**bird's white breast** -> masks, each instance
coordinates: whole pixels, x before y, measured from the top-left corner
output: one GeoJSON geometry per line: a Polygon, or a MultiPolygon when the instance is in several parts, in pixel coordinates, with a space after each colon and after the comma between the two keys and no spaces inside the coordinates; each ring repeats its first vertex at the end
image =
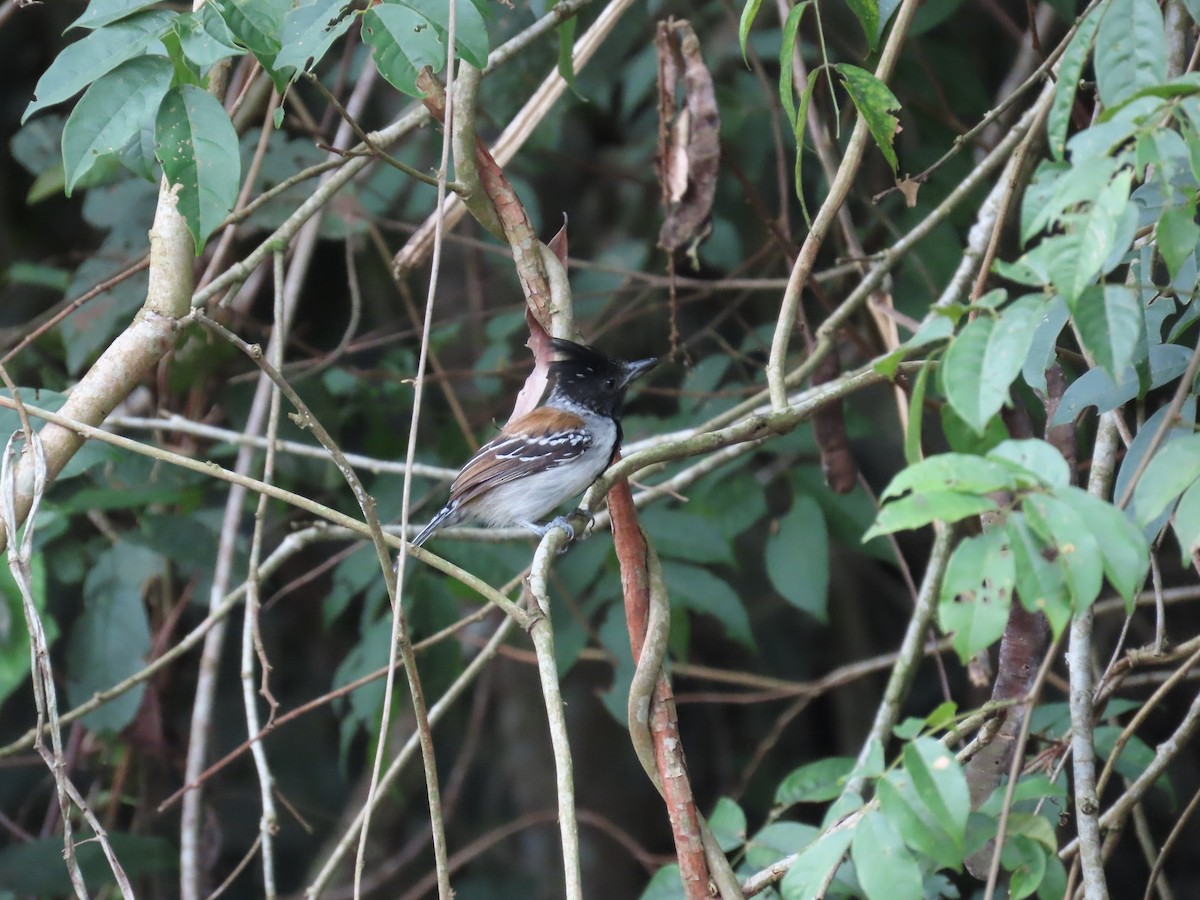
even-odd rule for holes
{"type": "Polygon", "coordinates": [[[495,487],[473,504],[474,517],[493,527],[535,524],[561,505],[583,493],[605,469],[612,455],[617,437],[617,428],[612,420],[581,409],[573,408],[569,410],[583,417],[594,440],[580,456],[565,464],[495,487]]]}

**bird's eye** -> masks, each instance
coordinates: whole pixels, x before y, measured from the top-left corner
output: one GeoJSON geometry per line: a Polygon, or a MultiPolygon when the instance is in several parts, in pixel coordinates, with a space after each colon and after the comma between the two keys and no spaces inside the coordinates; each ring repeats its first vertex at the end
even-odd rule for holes
{"type": "Polygon", "coordinates": [[[616,380],[613,378],[608,378],[605,382],[605,387],[610,390],[615,388],[616,384],[616,380]]]}

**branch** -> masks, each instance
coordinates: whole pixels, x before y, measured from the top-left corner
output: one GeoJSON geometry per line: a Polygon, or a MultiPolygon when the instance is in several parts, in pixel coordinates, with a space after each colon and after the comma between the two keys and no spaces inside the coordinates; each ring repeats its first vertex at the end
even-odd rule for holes
{"type": "MultiPolygon", "coordinates": [[[[1108,892],[1104,873],[1098,817],[1099,803],[1096,783],[1093,723],[1095,714],[1092,650],[1091,640],[1095,609],[1091,606],[1072,620],[1067,656],[1070,681],[1069,701],[1072,731],[1071,745],[1074,783],[1074,802],[1081,853],[1081,864],[1085,896],[1090,900],[1106,900],[1108,892]]],[[[1088,487],[1089,493],[1102,499],[1107,493],[1119,442],[1114,412],[1101,417],[1093,452],[1093,464],[1088,487]]]]}
{"type": "MultiPolygon", "coordinates": [[[[787,389],[784,370],[791,333],[796,321],[803,288],[813,271],[819,250],[856,177],[867,145],[869,130],[866,119],[860,113],[837,173],[806,237],[790,273],[775,331],[766,372],[772,407],[777,410],[787,406],[787,389]]],[[[917,0],[905,0],[899,9],[875,73],[877,79],[886,82],[891,72],[918,5],[917,0]]]]}

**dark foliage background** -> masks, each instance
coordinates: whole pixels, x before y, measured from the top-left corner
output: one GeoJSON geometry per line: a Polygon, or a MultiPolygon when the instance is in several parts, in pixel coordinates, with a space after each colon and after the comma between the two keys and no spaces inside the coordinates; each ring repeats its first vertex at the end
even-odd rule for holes
{"type": "MultiPolygon", "coordinates": [[[[778,101],[780,11],[766,2],[749,37],[750,68],[738,48],[738,9],[727,2],[635,4],[506,168],[543,239],[568,219],[575,316],[586,339],[626,359],[661,354],[665,363],[631,399],[624,424],[627,443],[696,426],[760,390],[784,282],[807,227],[792,185],[794,145],[778,101]],[[663,214],[654,164],[657,142],[655,22],[672,15],[691,20],[718,91],[722,161],[709,239],[675,261],[681,281],[671,300],[664,253],[655,246],[663,214]]],[[[851,395],[843,409],[861,484],[843,497],[826,490],[810,425],[779,435],[643,512],[642,523],[661,553],[676,606],[670,638],[682,735],[698,804],[706,811],[727,796],[744,810],[751,834],[771,820],[779,782],[804,762],[859,753],[913,605],[904,568],[919,583],[930,548],[929,528],[860,542],[876,513],[875,496],[904,464],[904,431],[894,391],[886,383],[851,395]],[[850,663],[875,660],[881,665],[805,695],[803,687],[850,663]]],[[[89,448],[84,469],[52,486],[36,538],[62,710],[165,650],[205,618],[227,490],[223,483],[112,448],[89,448]]],[[[326,206],[290,330],[287,375],[344,450],[392,463],[404,459],[428,265],[394,282],[390,259],[432,207],[433,188],[374,163],[326,206]]],[[[82,2],[16,5],[0,5],[0,272],[4,272],[0,341],[8,350],[68,300],[141,258],[155,209],[155,185],[114,168],[103,183],[63,197],[58,143],[66,106],[19,123],[38,78],[70,39],[82,2]]],[[[589,897],[635,897],[674,852],[664,811],[628,745],[622,693],[632,671],[610,535],[601,532],[554,563],[555,627],[582,820],[584,883],[589,897]]],[[[451,852],[470,851],[453,884],[461,900],[561,897],[553,765],[530,643],[519,632],[435,731],[451,852]]],[[[447,236],[432,327],[432,365],[416,459],[453,469],[505,419],[528,368],[522,297],[508,251],[468,219],[447,236]]],[[[157,674],[130,703],[65,728],[71,773],[109,829],[143,842],[127,855],[140,897],[176,896],[179,808],[157,809],[182,783],[196,688],[198,649],[157,674]]],[[[366,543],[317,540],[286,560],[263,584],[262,637],[281,714],[384,665],[390,617],[377,565],[366,543]]],[[[1026,3],[929,0],[920,8],[889,84],[903,107],[895,143],[901,175],[929,167],[1035,66],[1026,3]]],[[[275,850],[280,893],[302,892],[365,795],[383,692],[377,681],[283,726],[265,741],[282,809],[275,850]]],[[[150,431],[131,420],[174,415],[237,433],[248,416],[256,367],[194,325],[123,406],[121,433],[232,467],[237,443],[160,422],[150,431]]],[[[4,362],[17,384],[41,390],[26,401],[52,407],[139,309],[147,290],[143,271],[98,296],[4,362]]],[[[0,895],[66,892],[64,875],[30,873],[60,852],[52,778],[27,749],[0,767],[0,895]]],[[[867,255],[891,245],[944,198],[1015,121],[1018,110],[990,126],[925,182],[913,209],[895,191],[885,158],[871,146],[845,208],[867,255]]],[[[414,767],[391,788],[372,825],[367,871],[370,897],[409,897],[432,866],[422,778],[414,767]]],[[[258,836],[259,784],[247,753],[207,780],[200,850],[210,889],[231,873],[258,836]]],[[[886,288],[901,316],[920,321],[956,268],[988,183],[902,259],[886,288]]],[[[298,81],[264,159],[258,191],[323,158],[340,120],[317,89],[298,81]]],[[[489,143],[513,117],[558,56],[553,36],[539,41],[484,80],[477,128],[489,143]]],[[[478,597],[445,576],[410,562],[405,602],[416,641],[479,609],[478,597]]],[[[821,53],[871,69],[871,56],[850,5],[828,3],[802,25],[797,44],[813,69],[821,53]]],[[[7,637],[1,742],[17,741],[35,721],[19,596],[6,587],[14,627],[7,637]]],[[[922,662],[902,713],[922,717],[950,697],[965,711],[989,699],[952,653],[922,662]]],[[[823,248],[803,308],[814,328],[857,283],[856,252],[836,229],[823,248]]],[[[436,698],[477,652],[501,616],[495,611],[418,656],[427,698],[436,698]]],[[[1195,753],[1182,752],[1142,808],[1148,845],[1159,845],[1200,783],[1195,753]]],[[[246,738],[234,631],[222,650],[208,757],[215,761],[246,738]]],[[[442,541],[432,549],[496,586],[528,566],[533,544],[442,541]]],[[[281,453],[275,481],[292,491],[355,515],[352,496],[326,459],[281,453]]],[[[266,342],[273,326],[270,266],[229,297],[219,317],[246,340],[266,342]]],[[[312,191],[309,183],[264,206],[241,227],[217,268],[245,256],[312,191]]],[[[323,83],[344,100],[367,60],[354,25],[316,69],[323,83]]],[[[1148,874],[1146,851],[1127,833],[1107,869],[1112,897],[1140,897],[1148,874]]],[[[886,349],[865,310],[837,336],[841,370],[858,369],[886,349]]],[[[1196,690],[1190,675],[1138,732],[1145,753],[1171,732],[1196,690]]],[[[1188,848],[1200,838],[1193,823],[1164,864],[1170,898],[1200,893],[1188,848]]],[[[236,116],[245,173],[260,133],[270,86],[260,79],[236,116]]],[[[413,102],[379,80],[358,118],[368,130],[389,123],[413,102]]],[[[424,172],[436,166],[441,131],[425,127],[390,152],[424,172]]],[[[854,105],[819,85],[812,101],[843,147],[850,134],[854,105]]],[[[488,4],[491,46],[529,26],[543,10],[488,4]]],[[[361,469],[384,522],[399,519],[402,477],[361,469]]],[[[1035,9],[1041,47],[1053,47],[1079,9],[1063,0],[1035,9]]],[[[314,517],[272,502],[264,540],[267,551],[314,517]]],[[[1123,627],[1120,603],[1101,604],[1094,639],[1101,667],[1123,627]]],[[[412,521],[423,521],[444,502],[444,481],[416,479],[412,521]]],[[[925,409],[925,453],[948,449],[942,400],[931,397],[925,409]]],[[[807,210],[818,208],[829,182],[812,150],[802,155],[807,210]]],[[[1192,603],[1171,604],[1168,634],[1180,642],[1198,630],[1192,603]]],[[[234,586],[245,576],[254,498],[239,523],[234,586]]],[[[1172,545],[1161,557],[1167,587],[1195,585],[1172,545]]],[[[1066,667],[1051,668],[1042,703],[1066,703],[1066,667]]],[[[412,732],[407,694],[398,692],[391,743],[412,732]]],[[[255,864],[232,883],[227,896],[262,896],[255,864]]],[[[1132,618],[1128,646],[1152,642],[1154,618],[1132,618]]],[[[1001,234],[998,258],[1013,260],[1023,251],[1014,224],[1001,234]]],[[[959,897],[975,896],[982,886],[968,875],[948,874],[959,897]]],[[[819,826],[821,807],[800,806],[786,818],[819,826]]],[[[311,436],[284,418],[280,437],[312,444],[311,436]]],[[[1157,688],[1153,681],[1123,691],[1135,704],[1157,688]]],[[[1151,392],[1131,421],[1169,400],[1151,392]]],[[[325,896],[349,896],[345,869],[325,896]]],[[[1073,833],[1070,807],[1062,808],[1061,844],[1073,833]]],[[[196,268],[203,274],[219,241],[214,236],[196,268]]],[[[1022,394],[1040,434],[1041,405],[1022,394]]],[[[595,5],[582,10],[578,33],[597,17],[595,5]]],[[[1054,748],[1034,729],[1031,752],[1054,748]]],[[[1087,446],[1095,418],[1080,425],[1087,446]]]]}

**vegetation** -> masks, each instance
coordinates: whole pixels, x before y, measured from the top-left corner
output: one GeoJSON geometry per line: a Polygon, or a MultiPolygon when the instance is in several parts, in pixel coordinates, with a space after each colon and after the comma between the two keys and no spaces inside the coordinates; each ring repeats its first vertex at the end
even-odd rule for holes
{"type": "Polygon", "coordinates": [[[1200,4],[1193,0],[1018,3],[896,0],[704,3],[273,0],[5,2],[0,7],[6,86],[0,257],[4,278],[1,510],[8,566],[0,576],[0,896],[594,898],[1194,897],[1197,788],[1200,528],[1196,203],[1200,177],[1200,4]],[[550,334],[580,337],[624,358],[664,357],[627,405],[623,457],[586,495],[590,540],[458,528],[417,549],[403,544],[440,506],[457,468],[510,412],[538,398],[550,334]]]}

